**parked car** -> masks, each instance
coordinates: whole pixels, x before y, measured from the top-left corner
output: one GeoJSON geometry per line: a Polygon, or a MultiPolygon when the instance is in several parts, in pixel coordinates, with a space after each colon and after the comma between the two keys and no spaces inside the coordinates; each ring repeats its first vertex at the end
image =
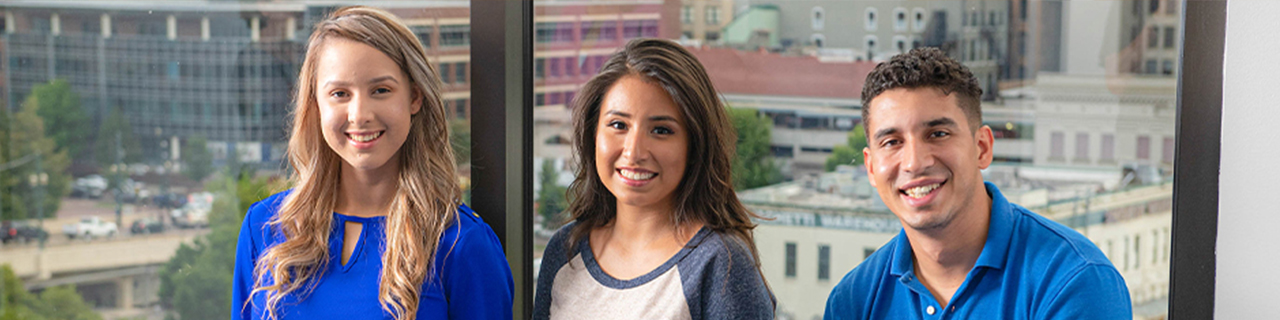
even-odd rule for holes
{"type": "Polygon", "coordinates": [[[171,216],[174,226],[181,228],[204,227],[208,226],[208,216],[211,211],[214,199],[213,194],[208,192],[190,193],[187,203],[181,207],[171,211],[171,216]]]}
{"type": "Polygon", "coordinates": [[[0,242],[6,243],[15,242],[26,243],[32,241],[37,241],[47,237],[47,232],[39,227],[34,221],[5,221],[0,223],[0,242]]]}
{"type": "Polygon", "coordinates": [[[162,209],[175,209],[181,207],[187,203],[187,195],[172,193],[165,193],[154,196],[151,199],[153,204],[162,209]]]}
{"type": "Polygon", "coordinates": [[[71,239],[82,237],[87,239],[91,239],[95,237],[113,237],[119,232],[116,223],[103,221],[97,216],[83,218],[78,224],[68,224],[63,227],[63,233],[71,239]]]}
{"type": "Polygon", "coordinates": [[[164,231],[164,226],[160,220],[148,217],[144,217],[134,221],[130,227],[130,232],[133,234],[141,234],[158,233],[164,231]]]}
{"type": "Polygon", "coordinates": [[[109,184],[107,179],[99,175],[94,174],[76,179],[73,183],[70,195],[74,197],[100,198],[107,189],[109,184]]]}

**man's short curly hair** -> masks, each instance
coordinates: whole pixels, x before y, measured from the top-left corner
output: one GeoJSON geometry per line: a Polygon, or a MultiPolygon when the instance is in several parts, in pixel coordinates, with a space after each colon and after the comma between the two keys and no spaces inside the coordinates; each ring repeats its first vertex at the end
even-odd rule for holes
{"type": "Polygon", "coordinates": [[[942,50],[932,47],[911,49],[908,53],[896,55],[888,61],[878,64],[867,77],[861,95],[863,123],[869,121],[870,101],[885,91],[898,88],[914,89],[919,88],[938,88],[945,94],[955,93],[958,104],[968,119],[971,130],[975,130],[981,126],[980,98],[983,92],[976,79],[967,68],[945,54],[942,50]]]}

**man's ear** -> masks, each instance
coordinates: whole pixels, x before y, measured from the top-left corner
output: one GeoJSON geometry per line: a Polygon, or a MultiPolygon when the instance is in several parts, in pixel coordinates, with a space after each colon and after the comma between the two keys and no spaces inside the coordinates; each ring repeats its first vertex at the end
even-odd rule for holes
{"type": "Polygon", "coordinates": [[[876,187],[876,180],[874,177],[875,174],[873,169],[873,161],[871,156],[869,147],[865,147],[862,151],[864,156],[864,168],[867,172],[869,178],[868,181],[872,187],[876,187]]]}
{"type": "Polygon", "coordinates": [[[975,132],[974,138],[979,158],[979,165],[980,169],[985,169],[989,167],[993,161],[993,142],[994,144],[993,132],[989,126],[984,125],[975,132]]]}

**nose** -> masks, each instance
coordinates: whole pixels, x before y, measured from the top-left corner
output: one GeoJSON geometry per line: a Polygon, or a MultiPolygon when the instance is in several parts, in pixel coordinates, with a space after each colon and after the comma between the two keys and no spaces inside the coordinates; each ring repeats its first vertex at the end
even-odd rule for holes
{"type": "Polygon", "coordinates": [[[920,173],[928,169],[933,166],[935,162],[932,153],[931,146],[926,143],[921,142],[914,139],[908,139],[903,149],[901,169],[905,172],[920,173]]]}
{"type": "Polygon", "coordinates": [[[372,106],[365,102],[366,98],[361,94],[353,94],[347,105],[347,109],[348,123],[356,125],[363,124],[371,121],[373,117],[372,106]]]}
{"type": "Polygon", "coordinates": [[[648,158],[649,154],[647,147],[648,138],[642,130],[629,130],[624,138],[624,140],[622,156],[631,162],[638,163],[648,158]]]}

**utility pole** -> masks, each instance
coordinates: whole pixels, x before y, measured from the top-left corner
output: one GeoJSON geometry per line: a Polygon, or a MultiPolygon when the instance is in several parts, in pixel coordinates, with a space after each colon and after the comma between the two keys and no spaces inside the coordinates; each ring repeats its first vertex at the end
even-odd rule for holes
{"type": "Polygon", "coordinates": [[[115,171],[116,189],[115,196],[116,208],[115,206],[116,222],[117,227],[123,226],[122,219],[122,192],[124,192],[123,180],[121,177],[121,172],[125,170],[123,162],[124,151],[121,146],[122,145],[120,132],[115,132],[115,138],[116,160],[115,171]]]}

